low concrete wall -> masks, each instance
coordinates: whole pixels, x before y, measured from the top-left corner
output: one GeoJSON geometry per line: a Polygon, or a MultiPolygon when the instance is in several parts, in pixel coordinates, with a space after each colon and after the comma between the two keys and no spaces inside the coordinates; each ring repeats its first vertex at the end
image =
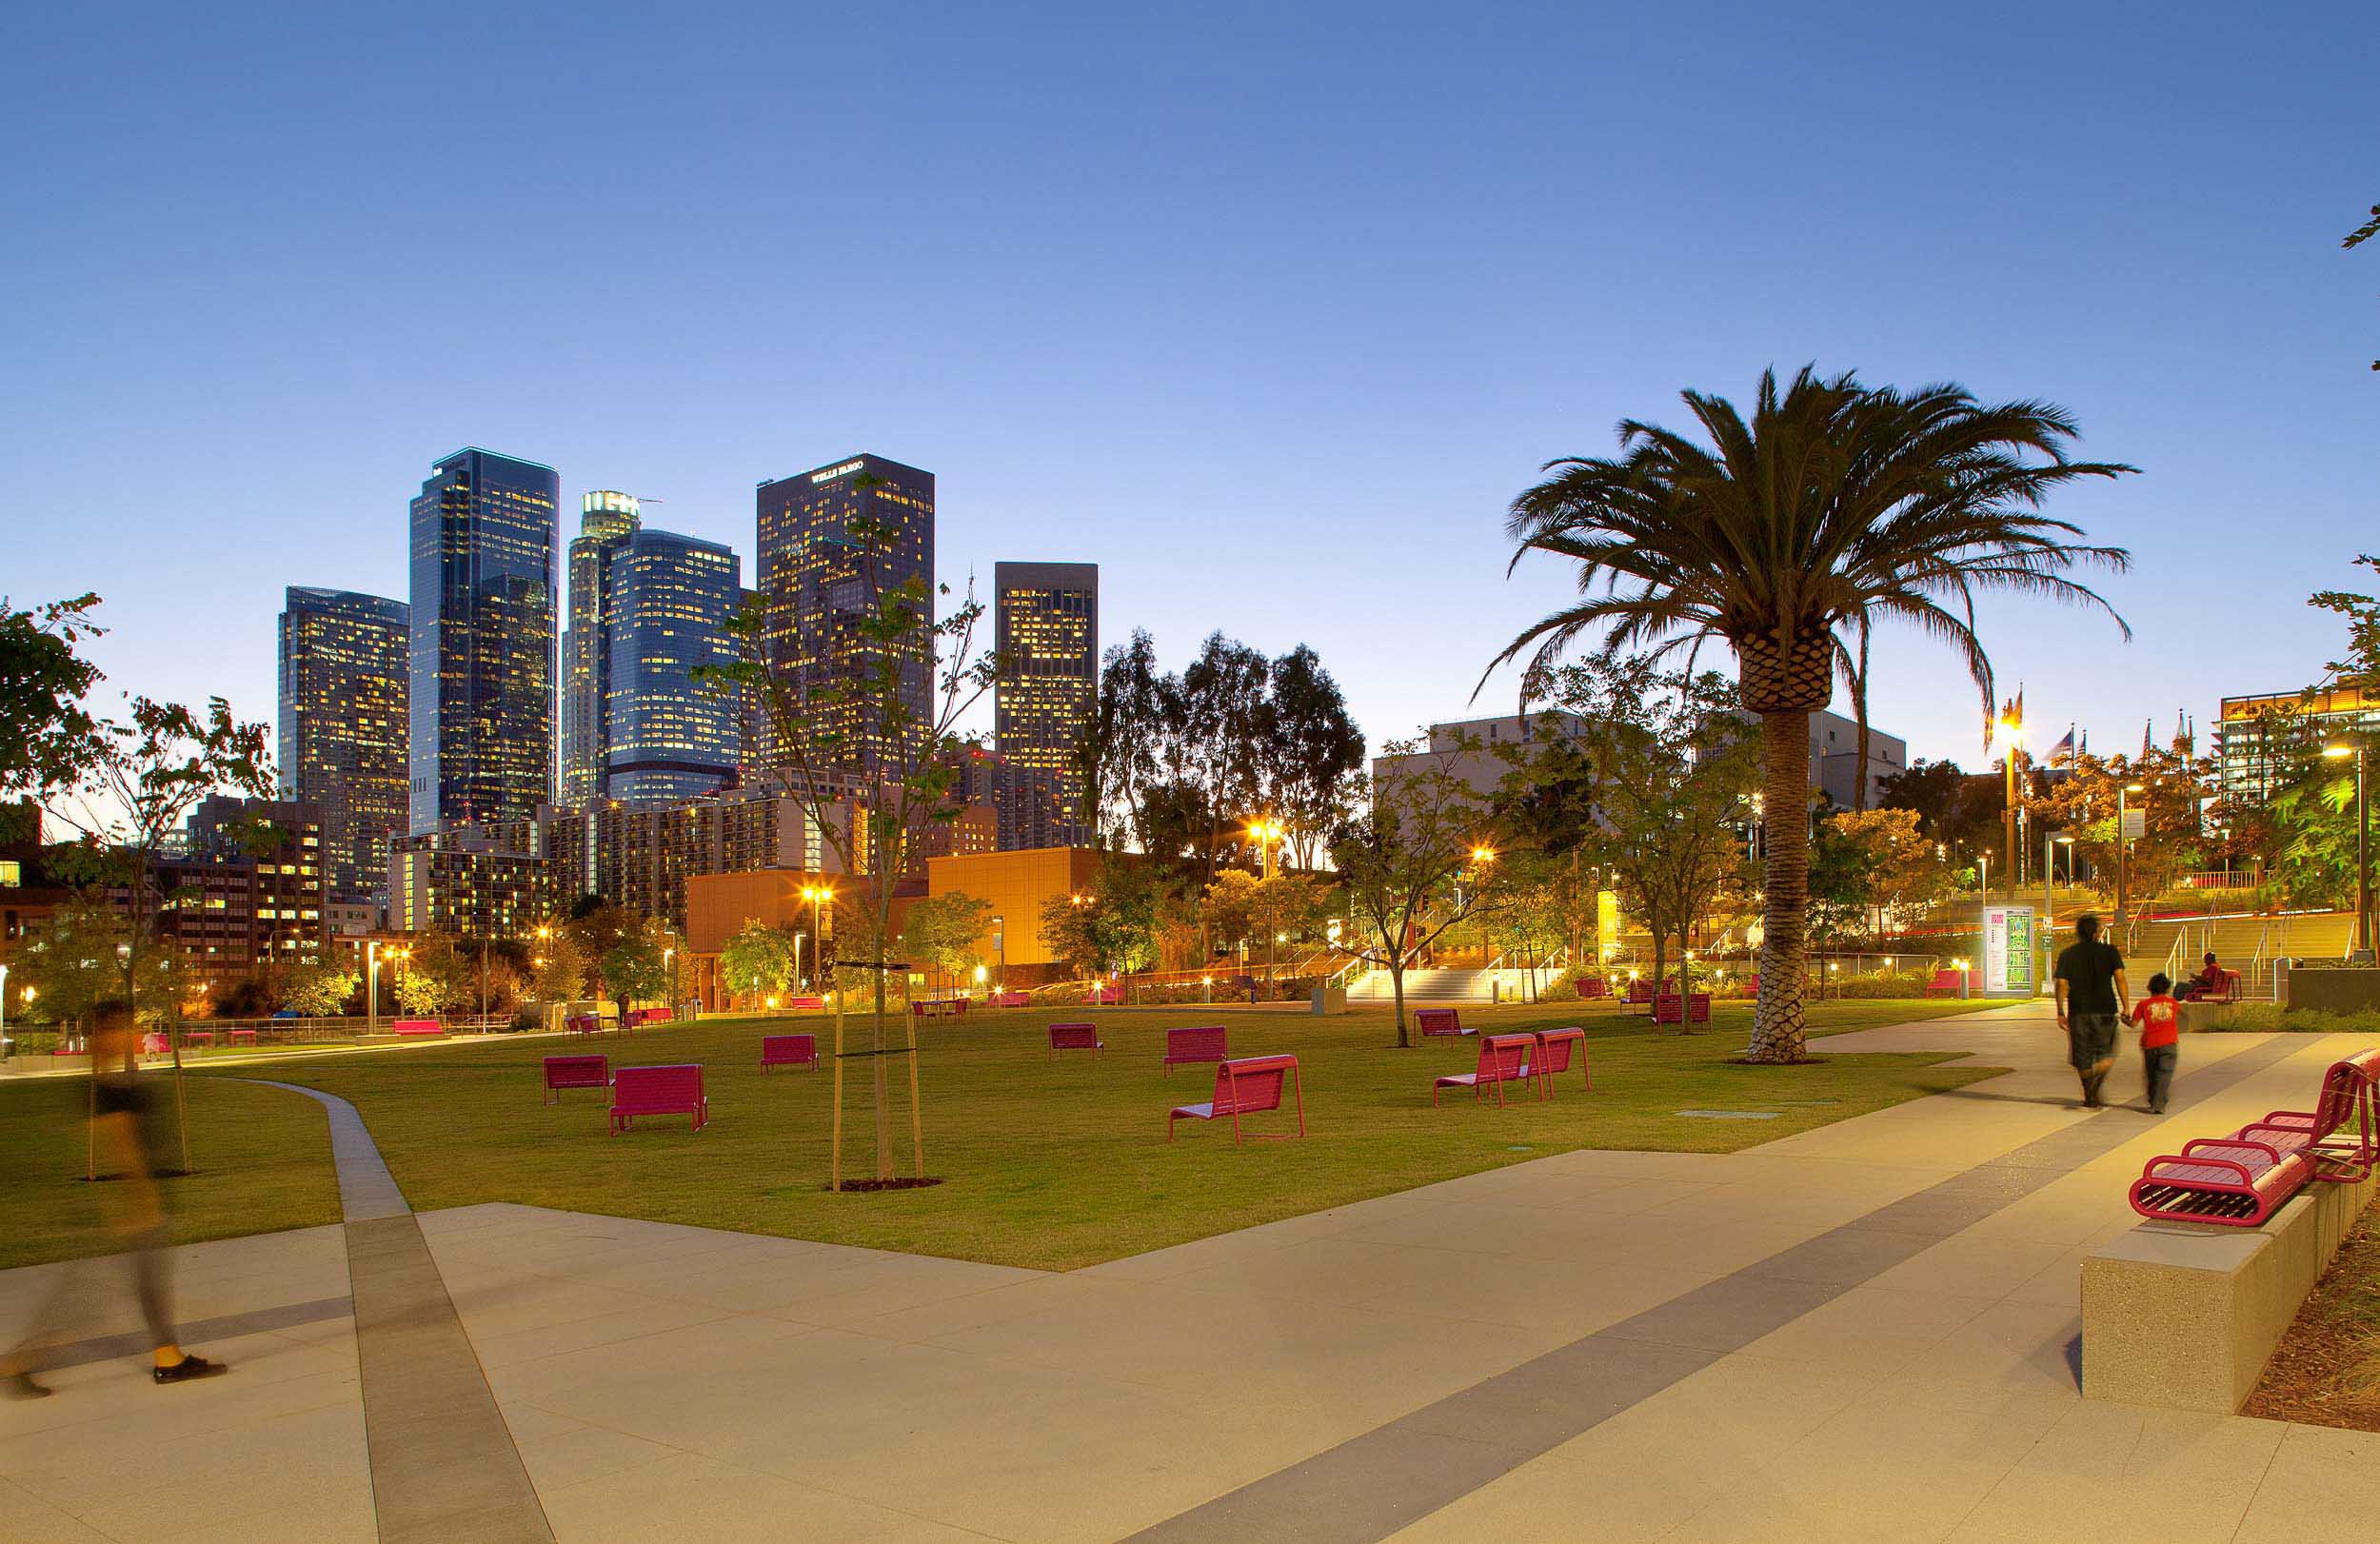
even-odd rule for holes
{"type": "Polygon", "coordinates": [[[2380,1006],[2380,969],[2365,969],[2297,966],[2287,971],[2282,989],[2287,1007],[2323,1009],[2343,1013],[2380,1006]]]}
{"type": "Polygon", "coordinates": [[[2380,1186],[2379,1175],[2352,1184],[2315,1181],[2257,1230],[2148,1220],[2084,1259],[2081,1278],[2083,1394],[2088,1399],[2152,1405],[2223,1415],[2234,1414],[2249,1397],[2271,1354],[2353,1222],[2380,1186]]]}

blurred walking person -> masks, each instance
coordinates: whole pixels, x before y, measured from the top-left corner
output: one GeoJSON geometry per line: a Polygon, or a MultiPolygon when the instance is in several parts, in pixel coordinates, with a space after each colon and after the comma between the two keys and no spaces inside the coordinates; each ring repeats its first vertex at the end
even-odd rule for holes
{"type": "MultiPolygon", "coordinates": [[[[97,1004],[92,1013],[91,1140],[116,1180],[103,1187],[111,1229],[119,1238],[153,1349],[152,1379],[165,1385],[212,1376],[228,1371],[225,1364],[185,1352],[177,1341],[165,1250],[167,1232],[156,1158],[164,1135],[137,1069],[138,1034],[131,1003],[115,999],[97,1004]]],[[[53,1392],[34,1377],[85,1308],[76,1269],[62,1270],[21,1343],[0,1359],[0,1392],[16,1398],[39,1398],[53,1392]]]]}
{"type": "Polygon", "coordinates": [[[2080,1079],[2085,1108],[2103,1108],[2102,1085],[2113,1064],[2116,1035],[2129,994],[2122,956],[2112,945],[2100,941],[2100,918],[2086,912],[2075,920],[2075,942],[2060,953],[2055,963],[2057,1023],[2070,1037],[2070,1059],[2080,1079]]]}

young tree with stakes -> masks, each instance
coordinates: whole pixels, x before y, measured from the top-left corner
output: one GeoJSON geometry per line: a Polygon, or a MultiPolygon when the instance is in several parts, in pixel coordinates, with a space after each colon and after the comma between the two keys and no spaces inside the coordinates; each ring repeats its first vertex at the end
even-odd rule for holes
{"type": "Polygon", "coordinates": [[[1483,802],[1454,768],[1463,756],[1478,752],[1477,739],[1457,735],[1436,749],[1425,740],[1390,742],[1382,750],[1396,764],[1373,782],[1368,803],[1336,829],[1329,848],[1355,924],[1353,937],[1340,940],[1344,951],[1390,973],[1398,1048],[1414,1044],[1405,1013],[1404,978],[1413,959],[1447,931],[1485,906],[1496,868],[1483,802]]]}
{"type": "MultiPolygon", "coordinates": [[[[208,795],[225,789],[245,797],[269,798],[276,792],[265,724],[238,723],[224,699],[210,699],[204,715],[182,705],[128,695],[123,718],[96,718],[70,755],[74,776],[43,805],[45,814],[77,834],[72,849],[53,859],[52,868],[82,888],[123,888],[131,916],[121,953],[123,998],[137,1004],[144,995],[137,986],[163,966],[170,977],[174,960],[153,959],[159,911],[173,898],[157,892],[157,861],[196,805],[208,795]]],[[[182,1038],[176,1003],[168,1003],[165,1019],[173,1066],[176,1113],[183,1170],[191,1168],[183,1077],[182,1038]]]]}
{"type": "MultiPolygon", "coordinates": [[[[928,830],[956,817],[949,800],[962,745],[956,724],[999,680],[1001,661],[974,644],[983,607],[972,593],[946,617],[935,618],[935,590],[920,577],[883,582],[898,547],[898,532],[872,517],[853,517],[841,534],[862,595],[873,598],[853,623],[859,663],[811,675],[762,647],[760,617],[746,614],[736,623],[744,656],[733,665],[700,668],[697,676],[744,692],[764,711],[774,758],[773,781],[799,802],[845,874],[869,880],[863,900],[838,912],[858,929],[864,960],[843,960],[846,975],[855,965],[871,977],[870,1060],[874,1124],[874,1178],[881,1185],[896,1178],[886,1055],[906,1057],[915,1177],[925,1178],[915,1017],[904,1012],[905,1045],[889,1046],[886,981],[895,883],[920,852],[928,830]],[[876,754],[863,795],[847,804],[833,793],[833,776],[852,755],[843,723],[876,754]],[[914,682],[928,683],[922,708],[911,701],[914,682]]],[[[841,1168],[845,993],[835,994],[835,1082],[830,1141],[830,1189],[843,1189],[841,1168]]],[[[864,472],[855,482],[863,488],[879,481],[864,472]]]]}

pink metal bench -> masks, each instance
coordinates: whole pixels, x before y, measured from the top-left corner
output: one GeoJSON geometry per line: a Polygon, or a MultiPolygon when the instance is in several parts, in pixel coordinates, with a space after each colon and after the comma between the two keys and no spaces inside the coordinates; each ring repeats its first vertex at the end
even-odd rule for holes
{"type": "Polygon", "coordinates": [[[2336,1062],[2329,1070],[2314,1112],[2274,1111],[2239,1132],[2242,1138],[2268,1138],[2279,1146],[2302,1136],[2302,1149],[2316,1162],[2318,1178],[2349,1182],[2363,1180],[2380,1159],[2380,1049],[2371,1049],[2336,1062]]]}
{"type": "Polygon", "coordinates": [[[569,1033],[592,1035],[600,1032],[602,1026],[600,1017],[595,1014],[567,1016],[565,1020],[565,1031],[569,1033]]]}
{"type": "MultiPolygon", "coordinates": [[[[1298,1127],[1295,1137],[1305,1136],[1298,1059],[1287,1054],[1223,1060],[1218,1064],[1213,1097],[1209,1101],[1172,1108],[1168,1115],[1167,1140],[1172,1142],[1175,1121],[1185,1118],[1203,1120],[1231,1118],[1236,1146],[1242,1142],[1241,1117],[1280,1109],[1285,1081],[1296,1099],[1298,1127]]],[[[1285,1139],[1291,1133],[1249,1133],[1259,1139],[1285,1139]]]]}
{"type": "Polygon", "coordinates": [[[2314,1111],[2275,1111],[2226,1137],[2187,1141],[2179,1155],[2152,1158],[2131,1189],[2128,1198],[2136,1213],[2152,1218],[2188,1220],[2235,1227],[2255,1227],[2311,1179],[2356,1181],[2368,1177],[2380,1155],[2380,1129],[2375,1129],[2375,1085],[2380,1083],[2380,1049],[2336,1062],[2327,1071],[2314,1111]]]}
{"type": "Polygon", "coordinates": [[[825,1005],[823,997],[810,995],[791,997],[785,1000],[786,1006],[793,1010],[823,1010],[825,1005]]]}
{"type": "Polygon", "coordinates": [[[702,1065],[693,1064],[626,1066],[618,1069],[613,1084],[613,1101],[610,1107],[611,1134],[617,1135],[629,1129],[635,1117],[684,1114],[691,1117],[690,1130],[699,1131],[708,1120],[702,1065]]]}
{"type": "Polygon", "coordinates": [[[1416,1010],[1416,1022],[1419,1033],[1425,1037],[1458,1037],[1476,1035],[1477,1031],[1467,1030],[1460,1023],[1458,1010],[1452,1008],[1420,1008],[1416,1010]]]}
{"type": "Polygon", "coordinates": [[[1123,1001],[1123,993],[1121,987],[1093,986],[1085,999],[1088,1004],[1098,1006],[1109,1006],[1121,1005],[1123,1001]]]}
{"type": "Polygon", "coordinates": [[[1960,993],[1965,983],[1965,973],[1954,967],[1938,968],[1934,972],[1925,988],[1926,995],[1931,996],[1941,994],[1954,995],[1960,993]]]}
{"type": "Polygon", "coordinates": [[[187,1046],[192,1045],[212,1046],[215,1038],[212,1031],[203,1030],[184,1031],[181,1037],[182,1043],[187,1046]]]}
{"type": "Polygon", "coordinates": [[[1487,1036],[1480,1040],[1477,1069],[1471,1073],[1438,1076],[1433,1086],[1432,1099],[1434,1107],[1439,1103],[1439,1091],[1448,1087],[1470,1087],[1477,1100],[1482,1088],[1494,1086],[1499,1107],[1505,1105],[1504,1083],[1530,1078],[1529,1058],[1537,1041],[1531,1034],[1487,1036]]]}
{"type": "Polygon", "coordinates": [[[1710,1018],[1711,999],[1709,992],[1696,992],[1682,1000],[1674,993],[1656,997],[1654,1005],[1654,1019],[1656,1023],[1707,1023],[1710,1018]]]}
{"type": "Polygon", "coordinates": [[[1584,1000],[1603,999],[1611,995],[1608,978],[1597,975],[1574,978],[1574,985],[1577,998],[1584,1000]]]}
{"type": "Polygon", "coordinates": [[[1226,1029],[1220,1027],[1168,1029],[1162,1066],[1166,1077],[1174,1065],[1225,1061],[1229,1057],[1226,1029]]]}
{"type": "Polygon", "coordinates": [[[1001,1008],[1025,1008],[1031,1005],[1031,998],[1029,993],[1021,991],[1010,991],[994,994],[989,1000],[990,1005],[1001,1008]]]}
{"type": "Polygon", "coordinates": [[[803,1034],[763,1037],[761,1069],[764,1073],[772,1067],[784,1066],[801,1066],[816,1071],[819,1061],[814,1034],[803,1034]]]}
{"type": "Polygon", "coordinates": [[[1641,1007],[1648,1008],[1656,1001],[1656,991],[1653,983],[1638,978],[1630,980],[1624,1001],[1632,1011],[1641,1007]]]}
{"type": "Polygon", "coordinates": [[[258,1042],[258,1032],[252,1028],[236,1028],[227,1031],[227,1042],[232,1046],[245,1045],[255,1046],[258,1042]]]}
{"type": "Polygon", "coordinates": [[[398,1037],[419,1038],[435,1037],[445,1034],[442,1023],[437,1019],[395,1019],[391,1026],[391,1032],[398,1037]]]}
{"type": "Polygon", "coordinates": [[[602,1055],[573,1055],[547,1056],[543,1060],[545,1102],[548,1104],[559,1102],[562,1091],[576,1088],[606,1088],[609,1084],[607,1058],[602,1055]]]}
{"type": "Polygon", "coordinates": [[[1048,1028],[1049,1055],[1054,1058],[1061,1049],[1088,1049],[1097,1054],[1104,1050],[1095,1024],[1088,1022],[1051,1023],[1048,1028]]]}
{"type": "Polygon", "coordinates": [[[1584,1029],[1574,1026],[1535,1031],[1536,1048],[1531,1058],[1528,1073],[1538,1080],[1540,1099],[1551,1095],[1554,1076],[1568,1071],[1575,1052],[1585,1087],[1591,1091],[1592,1085],[1584,1029]]]}

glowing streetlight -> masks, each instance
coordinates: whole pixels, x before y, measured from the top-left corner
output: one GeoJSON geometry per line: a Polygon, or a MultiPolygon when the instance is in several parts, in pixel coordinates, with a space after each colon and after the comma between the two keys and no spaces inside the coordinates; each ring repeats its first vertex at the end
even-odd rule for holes
{"type": "Polygon", "coordinates": [[[2024,743],[2023,723],[2019,711],[2012,702],[1995,723],[1995,743],[2004,760],[2006,791],[2004,814],[2006,866],[2013,896],[2017,874],[2016,850],[2016,813],[2018,806],[2017,764],[2024,743]]]}
{"type": "Polygon", "coordinates": [[[1274,852],[1276,845],[1287,840],[1288,830],[1279,822],[1261,818],[1249,821],[1248,832],[1259,845],[1261,876],[1269,880],[1273,875],[1274,852]]]}
{"type": "Polygon", "coordinates": [[[2369,827],[2366,793],[2366,759],[2364,742],[2359,740],[2351,744],[2336,742],[2324,745],[2322,754],[2326,759],[2342,760],[2351,757],[2354,761],[2358,830],[2356,853],[2356,912],[2355,947],[2360,954],[2372,948],[2370,920],[2370,892],[2368,856],[2369,827]]]}

